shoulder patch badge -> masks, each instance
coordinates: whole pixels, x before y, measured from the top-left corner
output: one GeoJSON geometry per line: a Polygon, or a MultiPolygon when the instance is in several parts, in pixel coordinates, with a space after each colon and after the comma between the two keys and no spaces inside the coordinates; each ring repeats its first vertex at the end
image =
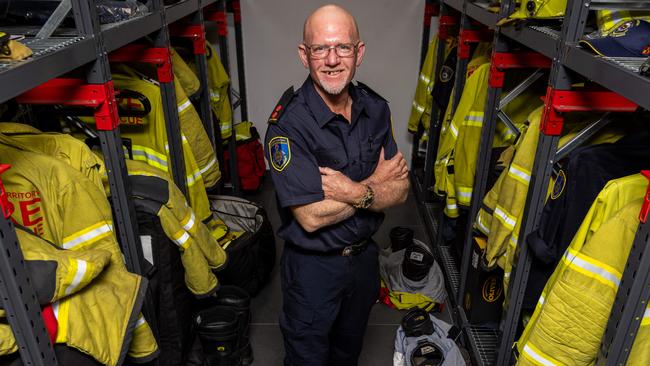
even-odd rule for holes
{"type": "Polygon", "coordinates": [[[278,120],[286,108],[289,103],[293,98],[295,93],[293,86],[285,91],[281,97],[273,111],[268,119],[268,123],[275,124],[278,120]]]}
{"type": "Polygon", "coordinates": [[[563,170],[560,170],[556,178],[551,195],[551,199],[554,200],[560,197],[564,191],[566,183],[566,176],[563,170]]]}
{"type": "Polygon", "coordinates": [[[289,138],[281,136],[273,137],[269,142],[269,147],[270,161],[272,166],[276,171],[280,172],[284,170],[288,165],[291,159],[291,152],[289,138]]]}

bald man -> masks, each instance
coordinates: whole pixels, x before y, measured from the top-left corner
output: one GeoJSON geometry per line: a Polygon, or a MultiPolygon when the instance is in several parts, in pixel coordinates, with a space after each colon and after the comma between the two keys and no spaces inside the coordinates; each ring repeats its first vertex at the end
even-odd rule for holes
{"type": "Polygon", "coordinates": [[[378,249],[372,237],[383,221],[383,210],[405,201],[409,187],[406,161],[398,150],[392,134],[391,115],[386,101],[362,83],[352,84],[356,68],[361,65],[365,50],[354,17],[346,10],[333,4],[316,9],[304,22],[303,41],[298,47],[299,58],[310,74],[297,92],[290,88],[285,92],[269,119],[265,145],[276,193],[282,224],[277,234],[285,240],[281,269],[283,305],[280,321],[285,347],[285,365],[305,366],[332,365],[341,366],[357,364],[370,311],[377,299],[379,290],[378,249]]]}

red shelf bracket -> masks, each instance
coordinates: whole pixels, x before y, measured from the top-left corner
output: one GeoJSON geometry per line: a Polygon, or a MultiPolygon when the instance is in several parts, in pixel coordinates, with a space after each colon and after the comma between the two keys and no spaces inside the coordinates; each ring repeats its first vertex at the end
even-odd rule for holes
{"type": "Polygon", "coordinates": [[[494,34],[493,30],[487,29],[483,29],[479,30],[461,30],[459,38],[458,51],[458,57],[461,59],[469,59],[471,51],[471,44],[474,43],[485,42],[489,42],[493,40],[494,34]]]}
{"type": "Polygon", "coordinates": [[[439,17],[439,23],[438,38],[441,40],[446,40],[451,35],[451,31],[453,27],[458,25],[460,21],[457,16],[444,15],[439,17]]]}
{"type": "Polygon", "coordinates": [[[17,97],[16,99],[18,103],[32,104],[59,104],[64,105],[89,107],[94,109],[94,114],[97,129],[107,131],[116,129],[119,124],[119,119],[117,111],[117,105],[115,101],[115,92],[112,80],[102,84],[86,84],[82,79],[68,79],[61,78],[50,80],[17,97]]]}
{"type": "MultiPolygon", "coordinates": [[[[217,10],[213,8],[204,10],[204,20],[207,21],[217,22],[217,31],[218,35],[223,37],[227,36],[228,32],[227,25],[228,25],[227,18],[227,14],[225,10],[217,10]]],[[[236,5],[239,10],[235,10],[235,5],[233,2],[233,10],[235,18],[235,22],[237,22],[237,18],[239,15],[239,21],[241,21],[241,13],[239,3],[236,5]]]]}
{"type": "Polygon", "coordinates": [[[502,88],[504,83],[505,74],[504,70],[522,68],[551,68],[552,60],[539,53],[531,51],[527,51],[525,52],[506,53],[498,52],[494,52],[491,57],[491,68],[489,80],[489,86],[495,88],[502,88]]]}
{"type": "Polygon", "coordinates": [[[160,47],[151,47],[141,44],[129,44],[114,51],[109,54],[109,62],[138,62],[152,64],[156,66],[157,70],[158,81],[162,83],[173,82],[173,72],[170,52],[168,48],[160,47]]]}
{"type": "Polygon", "coordinates": [[[231,4],[233,12],[234,19],[234,23],[238,24],[241,23],[241,7],[240,2],[239,0],[235,0],[231,2],[231,4]]]}
{"type": "MultiPolygon", "coordinates": [[[[0,206],[5,219],[9,219],[14,211],[14,206],[9,202],[7,194],[1,178],[0,179],[0,206]]],[[[0,175],[6,171],[12,167],[7,164],[0,164],[0,175]]]]}
{"type": "Polygon", "coordinates": [[[439,4],[435,4],[427,3],[426,5],[425,3],[424,20],[424,26],[426,27],[430,27],[431,25],[432,17],[440,15],[439,14],[439,8],[440,10],[439,4]]]}
{"type": "Polygon", "coordinates": [[[614,92],[606,90],[558,90],[554,89],[549,86],[545,97],[545,105],[542,117],[540,128],[543,133],[547,135],[560,136],[562,129],[564,120],[563,113],[591,111],[600,112],[633,112],[637,110],[638,106],[634,103],[614,92]]]}
{"type": "Polygon", "coordinates": [[[195,55],[202,54],[206,54],[206,49],[205,28],[203,24],[193,24],[173,23],[170,28],[170,34],[177,37],[190,38],[193,43],[193,51],[195,55]]]}
{"type": "MultiPolygon", "coordinates": [[[[649,211],[650,211],[650,184],[649,184],[647,189],[639,216],[639,221],[642,223],[646,223],[649,211]]],[[[650,181],[650,170],[642,170],[641,173],[643,175],[650,181]]]]}

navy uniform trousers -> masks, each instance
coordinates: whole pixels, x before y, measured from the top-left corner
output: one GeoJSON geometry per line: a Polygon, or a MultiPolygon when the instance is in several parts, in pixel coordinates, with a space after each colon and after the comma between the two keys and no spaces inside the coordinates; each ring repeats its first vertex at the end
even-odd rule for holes
{"type": "Polygon", "coordinates": [[[308,254],[289,245],[285,245],[281,261],[281,283],[283,295],[283,306],[279,321],[285,344],[285,366],[341,366],[356,365],[362,347],[363,339],[371,308],[378,298],[380,283],[378,268],[378,247],[372,240],[363,252],[352,256],[308,254]]]}

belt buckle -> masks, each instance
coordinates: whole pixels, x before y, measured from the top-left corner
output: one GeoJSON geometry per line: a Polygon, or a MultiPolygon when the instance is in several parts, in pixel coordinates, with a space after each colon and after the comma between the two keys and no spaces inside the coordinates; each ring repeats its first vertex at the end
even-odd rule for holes
{"type": "Polygon", "coordinates": [[[347,257],[353,255],[354,250],[353,249],[353,248],[349,246],[344,248],[341,254],[342,256],[347,257]]]}

